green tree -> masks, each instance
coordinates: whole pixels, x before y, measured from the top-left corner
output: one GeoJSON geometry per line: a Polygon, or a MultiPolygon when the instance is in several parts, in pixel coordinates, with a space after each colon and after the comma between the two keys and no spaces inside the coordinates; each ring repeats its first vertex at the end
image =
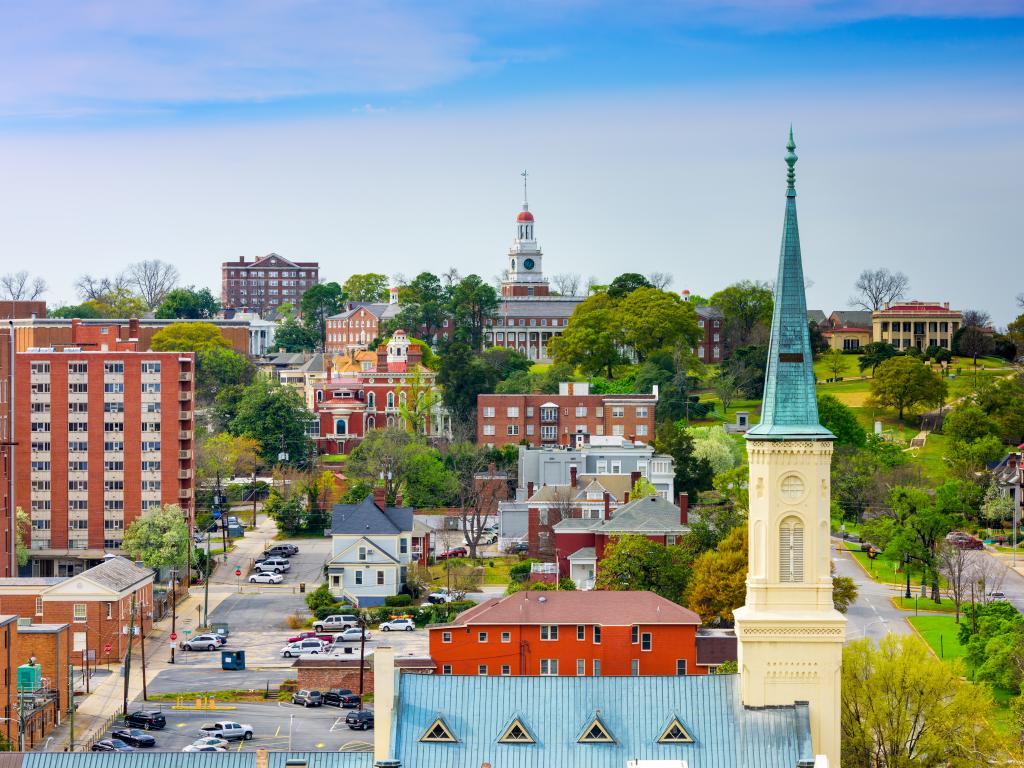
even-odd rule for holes
{"type": "Polygon", "coordinates": [[[866,431],[860,425],[852,408],[839,401],[835,396],[826,394],[818,397],[819,422],[836,436],[835,446],[849,445],[859,448],[865,447],[867,437],[866,431]]]}
{"type": "Polygon", "coordinates": [[[416,333],[423,335],[428,342],[435,343],[443,326],[443,322],[448,316],[448,292],[437,276],[429,272],[421,272],[409,283],[399,289],[400,311],[393,324],[394,328],[415,329],[416,333]]]}
{"type": "Polygon", "coordinates": [[[651,591],[675,602],[679,601],[687,582],[688,566],[684,550],[677,546],[666,546],[652,541],[645,536],[636,533],[613,538],[608,544],[598,566],[595,588],[601,590],[624,591],[651,591]]]}
{"type": "Polygon", "coordinates": [[[733,610],[744,604],[746,589],[747,557],[747,528],[745,524],[735,528],[720,542],[715,550],[703,553],[694,561],[685,604],[700,615],[705,625],[719,620],[729,622],[733,621],[733,610]]]}
{"type": "Polygon", "coordinates": [[[623,273],[614,278],[608,287],[606,292],[609,297],[616,300],[624,298],[631,294],[632,292],[641,288],[654,288],[653,284],[643,275],[636,273],[623,273]]]}
{"type": "Polygon", "coordinates": [[[641,476],[633,485],[630,491],[630,499],[632,500],[640,498],[653,497],[658,495],[658,490],[652,483],[645,478],[641,476]]]}
{"type": "Polygon", "coordinates": [[[694,347],[699,336],[696,312],[693,306],[682,300],[678,294],[659,290],[655,288],[638,288],[630,293],[617,304],[618,321],[623,330],[623,341],[635,351],[638,359],[642,361],[655,351],[680,347],[689,349],[694,347]]]}
{"type": "Polygon", "coordinates": [[[293,388],[259,377],[245,389],[239,401],[236,414],[230,424],[230,432],[237,436],[245,436],[258,440],[262,448],[262,458],[266,464],[277,464],[279,451],[287,453],[288,458],[284,463],[297,464],[307,460],[311,446],[305,430],[314,417],[306,408],[301,395],[293,388]]]}
{"type": "Polygon", "coordinates": [[[248,385],[254,379],[256,372],[255,366],[248,358],[222,346],[201,350],[197,355],[196,394],[201,404],[206,406],[214,402],[221,391],[225,388],[240,385],[248,385]]]}
{"type": "Polygon", "coordinates": [[[972,403],[962,403],[946,414],[943,420],[942,431],[951,442],[957,442],[970,443],[990,435],[999,435],[998,425],[980,407],[972,403]]]}
{"type": "Polygon", "coordinates": [[[654,444],[655,449],[658,453],[670,455],[674,461],[674,484],[676,492],[687,492],[692,503],[696,503],[702,491],[710,490],[715,474],[708,460],[695,454],[693,437],[685,427],[668,421],[657,428],[654,444]]]}
{"type": "Polygon", "coordinates": [[[122,550],[131,558],[142,562],[146,567],[156,570],[175,567],[182,568],[186,562],[189,543],[188,523],[182,509],[176,505],[167,505],[155,511],[146,513],[134,520],[125,531],[122,550]]]}
{"type": "Polygon", "coordinates": [[[846,356],[838,349],[829,348],[828,350],[821,354],[821,359],[824,363],[826,369],[834,380],[841,379],[846,366],[846,356]]]}
{"type": "Polygon", "coordinates": [[[723,327],[726,349],[730,352],[741,346],[761,344],[766,340],[768,327],[771,321],[774,305],[772,292],[767,284],[746,280],[731,285],[717,292],[710,297],[710,304],[723,312],[723,327]]]}
{"type": "Polygon", "coordinates": [[[325,348],[327,318],[339,312],[342,304],[342,287],[336,282],[315,284],[303,293],[300,303],[300,309],[304,327],[310,339],[315,340],[316,344],[320,350],[325,348]]]}
{"type": "Polygon", "coordinates": [[[505,380],[510,376],[520,372],[528,372],[532,366],[532,362],[526,355],[511,347],[492,347],[484,350],[480,355],[481,360],[494,369],[499,380],[505,380]]]}
{"type": "Polygon", "coordinates": [[[458,480],[454,472],[447,468],[435,450],[428,449],[416,453],[409,459],[405,483],[404,502],[416,508],[428,508],[447,507],[454,503],[458,490],[458,480]]]}
{"type": "Polygon", "coordinates": [[[847,613],[850,605],[855,602],[858,596],[858,589],[854,580],[849,577],[837,576],[833,576],[833,601],[835,609],[841,613],[847,613]]]}
{"type": "Polygon", "coordinates": [[[886,514],[896,522],[895,534],[886,548],[886,553],[896,559],[903,559],[904,555],[910,555],[922,563],[931,586],[931,597],[937,604],[941,603],[939,584],[937,555],[939,545],[958,522],[957,515],[942,504],[936,502],[936,498],[921,489],[907,486],[896,486],[890,493],[890,507],[886,514]]]}
{"type": "Polygon", "coordinates": [[[719,474],[740,465],[743,461],[742,448],[725,430],[721,425],[710,427],[690,427],[689,431],[693,438],[694,454],[696,458],[705,460],[711,467],[713,474],[719,474]]]}
{"type": "Polygon", "coordinates": [[[451,287],[448,311],[453,319],[455,341],[466,343],[475,351],[483,347],[483,334],[488,322],[496,318],[499,302],[497,293],[493,287],[485,282],[477,275],[471,274],[451,287]]]}
{"type": "Polygon", "coordinates": [[[202,352],[217,348],[230,349],[231,345],[217,326],[211,323],[203,322],[190,322],[188,323],[174,323],[163,328],[154,334],[150,346],[153,351],[202,352]]]}
{"type": "Polygon", "coordinates": [[[552,339],[549,345],[549,350],[557,364],[574,368],[578,366],[587,375],[605,374],[608,379],[613,379],[613,367],[622,361],[620,350],[624,340],[619,326],[616,304],[607,294],[597,293],[577,305],[563,333],[552,339]]]}
{"type": "Polygon", "coordinates": [[[186,288],[176,288],[169,291],[165,296],[156,311],[155,317],[161,319],[205,319],[214,317],[221,307],[208,288],[196,289],[194,285],[186,288]]]}
{"type": "Polygon", "coordinates": [[[16,514],[17,535],[16,540],[16,560],[19,567],[27,566],[30,555],[31,533],[32,527],[30,516],[20,507],[16,507],[16,514]]]}
{"type": "Polygon", "coordinates": [[[966,682],[961,661],[943,662],[934,656],[917,636],[890,634],[875,644],[869,639],[851,641],[843,649],[841,692],[842,764],[848,766],[870,766],[874,768],[935,768],[976,766],[988,763],[990,758],[999,752],[999,744],[990,724],[993,707],[992,697],[987,688],[966,682]]]}
{"type": "Polygon", "coordinates": [[[476,403],[479,394],[493,392],[498,379],[495,369],[480,359],[469,345],[459,341],[449,345],[442,357],[436,381],[443,387],[443,400],[451,415],[454,422],[471,426],[475,424],[476,403]]]}
{"type": "Polygon", "coordinates": [[[367,273],[363,274],[354,274],[349,277],[342,286],[343,295],[348,301],[359,302],[384,302],[389,300],[389,288],[387,276],[379,273],[367,273]]]}
{"type": "Polygon", "coordinates": [[[290,353],[296,353],[315,349],[318,342],[300,322],[293,318],[285,320],[278,325],[274,335],[274,348],[283,350],[290,353]]]}
{"type": "MultiPolygon", "coordinates": [[[[1024,441],[1024,409],[1019,406],[1024,400],[1024,374],[1018,373],[1015,375],[982,382],[975,393],[975,401],[997,424],[1000,437],[1007,443],[1018,444],[1024,441]]],[[[1024,345],[1021,352],[1024,354],[1024,345]]]]}
{"type": "Polygon", "coordinates": [[[350,455],[344,468],[349,478],[372,486],[383,484],[389,503],[394,503],[398,492],[407,482],[413,467],[415,458],[420,455],[435,453],[422,439],[401,428],[389,428],[370,431],[350,455]]]}
{"type": "Polygon", "coordinates": [[[871,401],[877,405],[891,407],[897,410],[899,419],[903,419],[905,411],[913,409],[920,404],[933,405],[940,405],[947,393],[947,383],[921,361],[909,356],[900,356],[889,359],[879,365],[871,385],[871,401]]]}
{"type": "Polygon", "coordinates": [[[225,478],[251,472],[260,454],[261,448],[259,441],[253,438],[244,436],[235,436],[225,432],[221,432],[207,437],[199,445],[196,466],[197,474],[204,479],[225,478]]]}
{"type": "Polygon", "coordinates": [[[900,354],[898,350],[890,344],[883,342],[873,342],[864,346],[858,362],[859,369],[862,373],[870,368],[873,377],[878,366],[890,358],[898,356],[900,354]]]}
{"type": "Polygon", "coordinates": [[[824,336],[822,331],[817,322],[813,321],[808,322],[809,339],[813,356],[817,359],[820,355],[827,354],[830,348],[828,340],[824,336]]]}
{"type": "Polygon", "coordinates": [[[67,305],[60,307],[56,307],[47,311],[47,315],[52,318],[81,319],[96,319],[102,317],[95,303],[96,302],[86,302],[78,305],[67,305]]]}

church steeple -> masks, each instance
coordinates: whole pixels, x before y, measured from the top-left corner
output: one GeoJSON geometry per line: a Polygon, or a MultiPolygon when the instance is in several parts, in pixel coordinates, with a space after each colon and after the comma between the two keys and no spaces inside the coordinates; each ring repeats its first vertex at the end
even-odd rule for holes
{"type": "Polygon", "coordinates": [[[761,422],[747,433],[748,439],[834,439],[833,435],[819,423],[812,353],[810,343],[796,206],[795,167],[798,158],[791,126],[786,147],[787,180],[786,201],[780,258],[774,294],[775,298],[763,399],[761,422]]]}

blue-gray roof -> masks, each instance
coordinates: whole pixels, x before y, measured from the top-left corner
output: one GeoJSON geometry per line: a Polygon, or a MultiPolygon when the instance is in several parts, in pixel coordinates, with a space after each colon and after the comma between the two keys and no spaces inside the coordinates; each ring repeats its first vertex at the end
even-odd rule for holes
{"type": "Polygon", "coordinates": [[[371,494],[359,504],[338,504],[333,507],[331,534],[374,535],[396,535],[403,532],[411,532],[413,523],[413,507],[387,507],[382,511],[377,507],[371,494]]]}
{"type": "Polygon", "coordinates": [[[400,680],[398,723],[393,735],[392,755],[405,765],[451,768],[489,763],[504,768],[532,768],[536,766],[586,766],[590,768],[622,768],[628,759],[659,760],[685,760],[695,768],[795,768],[799,760],[812,758],[808,709],[806,704],[758,709],[744,709],[739,700],[739,676],[733,675],[618,677],[533,677],[401,675],[400,680]],[[496,739],[514,717],[519,717],[537,743],[533,744],[499,744],[496,739]],[[597,715],[615,740],[615,744],[578,744],[579,733],[597,715]],[[694,740],[693,744],[658,744],[658,738],[673,717],[677,717],[694,740]],[[420,738],[439,716],[451,730],[458,743],[421,743],[420,738]]]}
{"type": "Polygon", "coordinates": [[[794,168],[797,158],[791,130],[785,159],[789,167],[784,226],[778,272],[775,288],[774,307],[760,423],[746,433],[747,439],[834,439],[833,435],[820,424],[817,407],[816,381],[810,344],[804,280],[796,208],[795,173],[794,168]]]}
{"type": "MultiPolygon", "coordinates": [[[[255,768],[255,751],[240,752],[232,750],[222,753],[191,753],[142,750],[130,753],[57,752],[47,753],[24,753],[21,768],[255,768]]],[[[270,751],[268,755],[269,768],[284,768],[288,759],[301,759],[306,761],[308,768],[372,768],[373,756],[371,752],[277,752],[270,751]]]]}

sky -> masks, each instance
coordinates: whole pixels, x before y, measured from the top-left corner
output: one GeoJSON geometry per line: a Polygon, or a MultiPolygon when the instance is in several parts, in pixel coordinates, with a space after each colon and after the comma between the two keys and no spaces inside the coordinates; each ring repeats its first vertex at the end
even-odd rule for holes
{"type": "Polygon", "coordinates": [[[739,279],[772,280],[776,270],[784,204],[786,136],[791,123],[796,137],[798,206],[810,308],[847,309],[858,273],[885,266],[910,276],[909,297],[988,311],[999,326],[1019,315],[1024,149],[1024,0],[728,0],[349,2],[342,0],[79,0],[0,1],[0,273],[26,269],[47,279],[51,304],[77,303],[73,283],[81,273],[109,274],[146,257],[174,262],[186,283],[219,290],[221,261],[276,252],[289,259],[320,261],[322,279],[342,281],[353,272],[475,272],[490,280],[503,270],[522,196],[521,170],[529,170],[529,197],[547,274],[572,272],[606,281],[620,272],[671,272],[675,289],[706,295],[739,279]]]}

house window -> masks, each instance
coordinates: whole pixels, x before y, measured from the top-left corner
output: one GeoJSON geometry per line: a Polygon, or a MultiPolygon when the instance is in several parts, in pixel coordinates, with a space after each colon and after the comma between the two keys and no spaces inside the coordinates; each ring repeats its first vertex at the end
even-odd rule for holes
{"type": "Polygon", "coordinates": [[[488,632],[478,632],[478,642],[483,643],[488,642],[488,632]]]}
{"type": "Polygon", "coordinates": [[[641,638],[641,651],[652,651],[652,634],[648,632],[649,633],[642,633],[641,638]]]}
{"type": "Polygon", "coordinates": [[[558,676],[558,659],[540,659],[540,676],[558,676]]]}
{"type": "Polygon", "coordinates": [[[624,426],[620,424],[616,424],[612,426],[612,436],[624,436],[624,426]]]}
{"type": "Polygon", "coordinates": [[[576,676],[586,676],[586,660],[582,658],[579,659],[577,659],[576,666],[576,676]]]}
{"type": "Polygon", "coordinates": [[[804,581],[804,530],[802,522],[793,516],[782,521],[779,531],[779,581],[786,583],[799,583],[804,581]]]}
{"type": "Polygon", "coordinates": [[[601,659],[594,659],[592,663],[592,673],[594,677],[601,676],[601,659]]]}
{"type": "Polygon", "coordinates": [[[579,743],[610,743],[615,742],[613,738],[599,719],[595,717],[593,721],[588,725],[583,734],[579,739],[579,743]]]}
{"type": "Polygon", "coordinates": [[[442,643],[452,643],[452,635],[450,631],[442,632],[442,643]]]}
{"type": "Polygon", "coordinates": [[[540,630],[540,640],[551,640],[553,641],[558,639],[558,625],[541,625],[540,630]]]}
{"type": "Polygon", "coordinates": [[[358,552],[358,559],[361,561],[365,561],[367,558],[367,552],[366,547],[360,546],[358,552]]]}
{"type": "Polygon", "coordinates": [[[585,625],[577,625],[577,641],[581,641],[585,640],[585,625]]]}
{"type": "Polygon", "coordinates": [[[593,644],[601,644],[601,627],[596,624],[593,628],[593,644]]]}
{"type": "Polygon", "coordinates": [[[442,667],[442,675],[452,675],[452,668],[450,664],[444,664],[442,667]]]}
{"type": "Polygon", "coordinates": [[[658,740],[658,743],[693,743],[693,739],[682,725],[677,718],[673,718],[664,730],[658,740]]]}
{"type": "Polygon", "coordinates": [[[587,406],[576,406],[575,413],[576,417],[587,417],[587,406]]]}
{"type": "Polygon", "coordinates": [[[624,418],[624,406],[612,406],[612,418],[624,418]]]}
{"type": "Polygon", "coordinates": [[[41,597],[35,597],[35,615],[43,615],[43,601],[41,597]]]}
{"type": "Polygon", "coordinates": [[[506,664],[501,666],[501,676],[511,676],[511,670],[510,665],[506,664]]]}
{"type": "Polygon", "coordinates": [[[639,641],[639,627],[635,625],[631,627],[631,643],[636,645],[639,641]]]}
{"type": "Polygon", "coordinates": [[[506,631],[501,633],[501,643],[511,643],[511,633],[506,631]]]}
{"type": "Polygon", "coordinates": [[[514,418],[518,418],[519,414],[519,408],[517,407],[511,406],[506,409],[507,413],[507,417],[514,418]]]}
{"type": "Polygon", "coordinates": [[[687,674],[687,659],[677,659],[676,666],[676,676],[682,676],[687,674]]]}
{"type": "Polygon", "coordinates": [[[485,664],[479,664],[478,667],[478,675],[484,676],[488,675],[488,666],[485,664]]]}
{"type": "Polygon", "coordinates": [[[509,424],[511,425],[507,425],[507,435],[512,436],[519,436],[519,425],[509,424]]]}
{"type": "Polygon", "coordinates": [[[647,436],[648,432],[648,427],[644,424],[637,424],[636,427],[636,432],[637,436],[647,436]]]}
{"type": "Polygon", "coordinates": [[[376,570],[377,581],[377,585],[385,585],[385,572],[382,570],[376,570]]]}
{"type": "Polygon", "coordinates": [[[73,621],[77,623],[82,623],[87,621],[87,607],[85,603],[75,603],[73,607],[73,621]]]}
{"type": "Polygon", "coordinates": [[[639,676],[640,672],[640,664],[639,659],[631,659],[631,676],[639,676]]]}
{"type": "Polygon", "coordinates": [[[354,572],[354,583],[357,585],[363,585],[363,572],[358,570],[354,572]]]}
{"type": "Polygon", "coordinates": [[[495,415],[495,407],[483,407],[483,416],[486,418],[493,418],[495,415]]]}
{"type": "Polygon", "coordinates": [[[332,586],[336,588],[340,587],[340,576],[338,575],[332,575],[332,586]]]}
{"type": "Polygon", "coordinates": [[[404,539],[400,539],[400,554],[407,554],[408,550],[408,540],[404,539]]]}

